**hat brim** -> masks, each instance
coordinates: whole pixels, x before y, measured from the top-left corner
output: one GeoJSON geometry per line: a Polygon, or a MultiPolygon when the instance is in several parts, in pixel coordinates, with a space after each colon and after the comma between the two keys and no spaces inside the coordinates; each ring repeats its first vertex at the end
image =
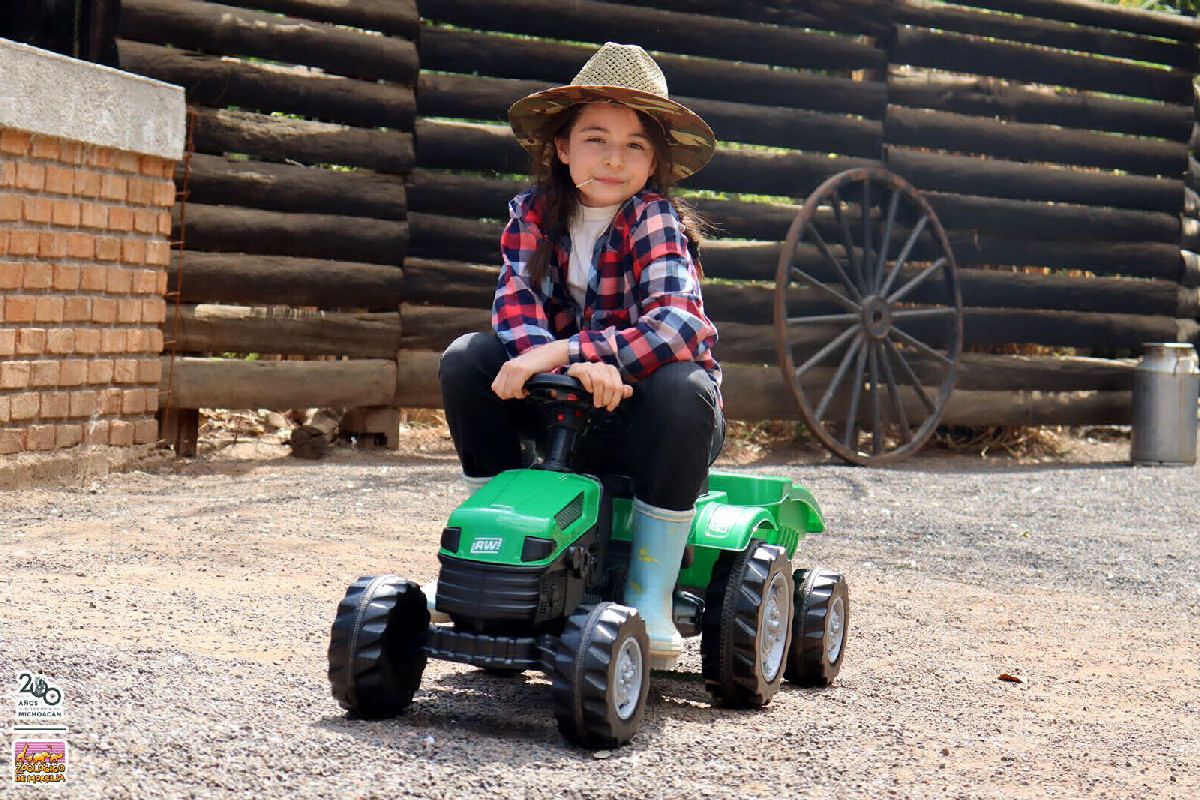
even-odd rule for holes
{"type": "Polygon", "coordinates": [[[535,154],[537,146],[544,138],[543,132],[556,115],[580,103],[595,102],[616,102],[647,114],[656,119],[663,128],[670,152],[673,174],[678,181],[699,171],[711,158],[715,149],[715,134],[703,119],[686,107],[674,101],[656,95],[630,88],[607,86],[568,85],[531,94],[513,104],[509,110],[509,120],[517,139],[526,150],[535,154]]]}

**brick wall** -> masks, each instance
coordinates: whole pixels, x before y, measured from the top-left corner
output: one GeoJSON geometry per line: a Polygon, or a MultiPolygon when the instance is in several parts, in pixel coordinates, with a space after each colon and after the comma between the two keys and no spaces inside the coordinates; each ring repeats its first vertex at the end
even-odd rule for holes
{"type": "Polygon", "coordinates": [[[158,436],[156,419],[163,344],[162,328],[174,188],[172,160],[0,127],[0,455],[74,447],[84,443],[124,446],[154,442],[158,436]]]}

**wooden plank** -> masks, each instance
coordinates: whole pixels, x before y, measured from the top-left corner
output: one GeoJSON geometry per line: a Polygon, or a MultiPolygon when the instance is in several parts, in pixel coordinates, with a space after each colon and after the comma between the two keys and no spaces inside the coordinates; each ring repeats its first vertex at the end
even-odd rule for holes
{"type": "Polygon", "coordinates": [[[236,61],[122,39],[118,43],[122,69],[183,86],[190,104],[221,108],[232,106],[265,112],[285,112],[332,122],[371,128],[390,128],[411,132],[415,115],[415,98],[412,88],[309,72],[301,68],[287,68],[236,61]]]}
{"type": "Polygon", "coordinates": [[[888,167],[921,190],[970,194],[1025,200],[1062,202],[1144,210],[1178,214],[1183,204],[1183,181],[1148,177],[1104,174],[1068,169],[1056,169],[995,159],[982,159],[941,154],[922,153],[898,147],[888,147],[886,157],[888,167]]]}
{"type": "Polygon", "coordinates": [[[412,133],[370,130],[307,120],[300,120],[236,111],[190,107],[188,115],[197,152],[219,154],[230,153],[247,154],[269,162],[298,162],[311,165],[330,164],[364,168],[391,174],[405,174],[411,170],[415,160],[412,133]]]}
{"type": "Polygon", "coordinates": [[[954,0],[959,5],[968,6],[1084,25],[1088,25],[1189,42],[1200,42],[1200,27],[1193,18],[1103,4],[1087,0],[954,0]]]}
{"type": "Polygon", "coordinates": [[[1006,42],[992,41],[980,37],[914,28],[901,27],[890,52],[892,62],[956,72],[990,76],[1150,99],[1171,103],[1189,103],[1192,97],[1191,74],[1182,70],[1165,70],[1006,42]]]}
{"type": "Polygon", "coordinates": [[[1095,54],[1100,54],[1137,61],[1155,63],[1195,71],[1197,67],[1197,51],[1192,44],[1148,38],[1107,27],[1089,27],[1028,17],[1018,17],[953,8],[923,0],[908,0],[897,5],[897,17],[900,22],[923,27],[1095,54]]]}
{"type": "Polygon", "coordinates": [[[781,67],[833,70],[878,69],[885,67],[885,55],[880,49],[845,38],[817,34],[789,27],[778,27],[721,16],[716,17],[662,10],[642,4],[631,11],[610,3],[575,0],[568,4],[553,0],[513,0],[500,4],[484,0],[421,0],[420,11],[424,20],[470,28],[595,43],[613,40],[671,53],[760,63],[781,67]]]}
{"type": "Polygon", "coordinates": [[[998,117],[1020,122],[1058,125],[1070,128],[1164,138],[1174,141],[1186,141],[1193,124],[1193,109],[1180,105],[1163,105],[1081,93],[1063,94],[1048,90],[1010,85],[998,79],[949,75],[929,72],[914,74],[901,72],[897,67],[888,78],[888,95],[891,103],[911,107],[926,108],[985,117],[998,117]]]}
{"type": "MultiPolygon", "coordinates": [[[[188,249],[331,259],[400,266],[408,247],[408,226],[407,222],[335,215],[285,213],[227,206],[212,206],[192,203],[187,206],[184,240],[188,249]]],[[[180,206],[174,208],[175,229],[179,230],[180,206]]]]}
{"type": "MultiPolygon", "coordinates": [[[[794,108],[769,107],[723,101],[672,96],[703,117],[720,140],[872,158],[879,158],[882,146],[882,127],[881,122],[794,108]]],[[[549,88],[555,84],[482,77],[423,73],[419,82],[420,112],[423,116],[441,116],[506,122],[509,108],[516,98],[549,88]]]]}
{"type": "Polygon", "coordinates": [[[370,35],[308,20],[242,9],[228,5],[194,0],[123,0],[120,36],[125,39],[223,55],[257,57],[273,61],[318,67],[329,73],[359,78],[388,80],[408,86],[414,85],[419,68],[415,44],[403,39],[370,35]]]}
{"type": "Polygon", "coordinates": [[[170,371],[164,364],[162,390],[170,393],[165,403],[175,408],[286,409],[320,407],[390,406],[395,395],[397,363],[394,359],[360,359],[341,361],[250,361],[229,359],[176,357],[170,371]],[[168,376],[173,373],[173,380],[168,384],[168,376]]]}
{"type": "Polygon", "coordinates": [[[416,40],[420,26],[420,20],[415,0],[224,0],[225,4],[282,13],[297,17],[363,29],[416,40]]]}
{"type": "Polygon", "coordinates": [[[1187,145],[1181,142],[1080,131],[1073,131],[1045,125],[1013,122],[927,110],[918,110],[890,105],[884,121],[884,137],[888,144],[984,155],[1005,159],[1093,167],[1139,174],[1178,177],[1184,173],[1187,161],[1187,145]]]}
{"type": "MultiPolygon", "coordinates": [[[[887,103],[885,83],[872,81],[856,81],[841,77],[740,62],[709,60],[657,52],[654,59],[662,68],[672,95],[860,115],[870,119],[880,119],[887,103]]],[[[423,29],[419,44],[422,70],[481,75],[557,85],[576,71],[594,51],[594,47],[550,41],[518,39],[482,32],[428,26],[423,29]]],[[[418,91],[421,105],[427,99],[418,91]]]]}
{"type": "Polygon", "coordinates": [[[400,313],[355,313],[282,311],[270,308],[207,304],[203,305],[169,306],[164,330],[171,331],[175,341],[175,351],[182,353],[220,353],[225,352],[294,355],[335,355],[366,358],[393,358],[400,347],[400,313]]]}
{"type": "MultiPolygon", "coordinates": [[[[886,37],[896,21],[896,0],[803,0],[799,2],[779,2],[771,0],[662,0],[656,6],[679,12],[738,18],[778,25],[811,28],[821,30],[886,37]]],[[[608,0],[615,4],[641,5],[640,0],[608,0]]]]}
{"type": "Polygon", "coordinates": [[[230,304],[310,306],[323,309],[356,308],[371,310],[395,309],[399,306],[404,292],[403,271],[395,266],[241,253],[217,253],[185,251],[181,282],[178,269],[168,269],[168,291],[180,291],[184,303],[226,303],[230,304]]]}
{"type": "Polygon", "coordinates": [[[277,211],[330,214],[400,220],[406,217],[406,190],[400,176],[379,174],[367,171],[340,171],[297,165],[238,160],[196,153],[176,166],[176,185],[183,187],[185,168],[189,202],[230,205],[277,211]]]}

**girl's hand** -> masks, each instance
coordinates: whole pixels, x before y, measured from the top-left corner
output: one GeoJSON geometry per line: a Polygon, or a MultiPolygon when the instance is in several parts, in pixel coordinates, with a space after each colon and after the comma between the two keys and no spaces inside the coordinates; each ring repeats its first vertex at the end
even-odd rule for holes
{"type": "Polygon", "coordinates": [[[624,383],[616,367],[602,362],[585,362],[573,364],[568,370],[567,374],[579,380],[585,389],[593,395],[594,407],[614,411],[621,401],[632,396],[633,387],[624,383]]]}
{"type": "Polygon", "coordinates": [[[491,386],[494,393],[501,399],[524,399],[527,395],[525,384],[533,375],[550,371],[568,362],[568,344],[565,339],[532,348],[519,356],[504,363],[491,386]]]}

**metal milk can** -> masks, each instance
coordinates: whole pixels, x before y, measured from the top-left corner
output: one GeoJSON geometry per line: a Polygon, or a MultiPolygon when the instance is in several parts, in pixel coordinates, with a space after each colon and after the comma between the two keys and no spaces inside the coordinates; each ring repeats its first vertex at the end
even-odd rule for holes
{"type": "Polygon", "coordinates": [[[1197,404],[1200,391],[1200,364],[1193,346],[1186,343],[1157,343],[1145,345],[1145,351],[1136,369],[1134,382],[1131,459],[1134,463],[1191,464],[1196,463],[1197,433],[1197,404]]]}

